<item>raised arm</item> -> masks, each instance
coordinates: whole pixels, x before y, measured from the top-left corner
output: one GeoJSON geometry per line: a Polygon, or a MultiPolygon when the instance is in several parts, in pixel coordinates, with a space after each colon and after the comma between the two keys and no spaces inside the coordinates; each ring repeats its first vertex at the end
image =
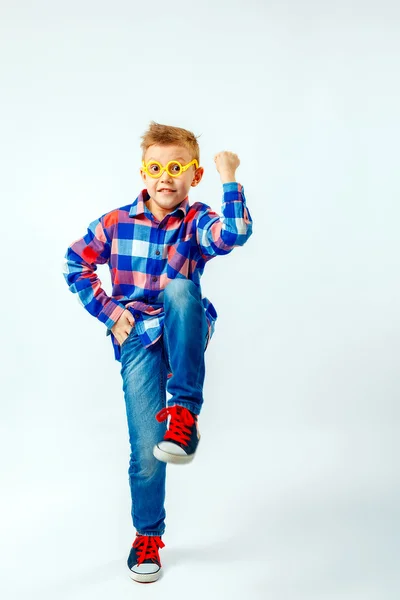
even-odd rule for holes
{"type": "Polygon", "coordinates": [[[246,200],[243,186],[235,180],[235,172],[240,163],[239,159],[236,154],[229,152],[221,152],[214,157],[223,185],[222,216],[219,215],[209,207],[198,217],[196,233],[198,246],[203,257],[206,261],[218,255],[226,254],[232,251],[234,247],[242,246],[252,234],[252,226],[253,222],[249,211],[246,205],[246,200]]]}

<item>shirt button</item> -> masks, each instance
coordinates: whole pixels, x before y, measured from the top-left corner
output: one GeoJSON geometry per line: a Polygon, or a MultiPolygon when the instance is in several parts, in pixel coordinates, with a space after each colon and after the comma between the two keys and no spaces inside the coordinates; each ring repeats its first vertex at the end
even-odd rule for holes
{"type": "Polygon", "coordinates": [[[161,254],[160,253],[160,251],[158,250],[154,253],[157,255],[161,254]]]}
{"type": "Polygon", "coordinates": [[[157,281],[157,277],[155,276],[153,276],[152,279],[152,281],[155,281],[153,282],[157,281]]]}
{"type": "Polygon", "coordinates": [[[134,315],[134,317],[138,319],[140,317],[140,313],[139,312],[135,312],[134,315]]]}

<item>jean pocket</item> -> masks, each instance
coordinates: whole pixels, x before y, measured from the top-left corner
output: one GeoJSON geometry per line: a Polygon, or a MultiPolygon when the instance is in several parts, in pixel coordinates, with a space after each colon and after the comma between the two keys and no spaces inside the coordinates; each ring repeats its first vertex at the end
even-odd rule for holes
{"type": "Polygon", "coordinates": [[[120,347],[122,350],[122,348],[131,337],[132,335],[132,333],[136,326],[134,325],[131,329],[131,330],[128,335],[122,343],[121,345],[120,343],[120,347]]]}

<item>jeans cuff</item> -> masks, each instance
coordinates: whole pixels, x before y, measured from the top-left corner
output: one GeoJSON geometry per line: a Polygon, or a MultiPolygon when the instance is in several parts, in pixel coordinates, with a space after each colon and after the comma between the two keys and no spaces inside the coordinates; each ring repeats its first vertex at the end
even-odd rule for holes
{"type": "Polygon", "coordinates": [[[167,402],[167,406],[170,407],[177,405],[182,406],[188,409],[193,413],[196,415],[199,415],[201,410],[201,406],[188,402],[184,401],[180,402],[180,401],[176,402],[172,400],[169,402],[167,402]]]}
{"type": "Polygon", "coordinates": [[[165,530],[165,529],[161,532],[153,532],[155,531],[150,532],[146,532],[142,533],[137,530],[136,531],[137,534],[147,536],[160,536],[160,537],[164,534],[165,530]]]}

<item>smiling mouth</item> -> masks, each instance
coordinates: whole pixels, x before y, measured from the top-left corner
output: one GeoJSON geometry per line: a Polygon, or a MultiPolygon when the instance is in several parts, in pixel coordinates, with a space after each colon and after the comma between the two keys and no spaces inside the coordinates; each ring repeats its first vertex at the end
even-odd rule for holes
{"type": "Polygon", "coordinates": [[[161,194],[161,192],[164,193],[173,193],[176,191],[174,190],[170,190],[172,189],[163,188],[165,189],[158,190],[161,194]]]}

